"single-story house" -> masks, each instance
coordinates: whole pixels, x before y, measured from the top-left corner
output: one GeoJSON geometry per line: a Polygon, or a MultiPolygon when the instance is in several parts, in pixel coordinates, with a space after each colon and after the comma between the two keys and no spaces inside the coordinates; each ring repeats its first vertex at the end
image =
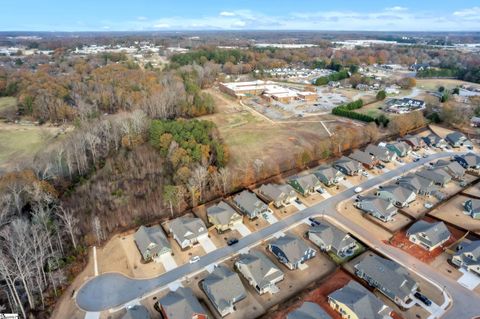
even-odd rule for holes
{"type": "Polygon", "coordinates": [[[417,195],[428,196],[432,195],[435,192],[439,190],[439,188],[432,180],[424,178],[413,173],[411,173],[397,180],[397,184],[410,189],[414,191],[417,195]]]}
{"type": "Polygon", "coordinates": [[[236,268],[259,294],[270,293],[277,293],[279,290],[276,284],[284,279],[284,273],[262,252],[252,250],[247,254],[241,254],[235,263],[236,268]]]}
{"type": "Polygon", "coordinates": [[[267,213],[269,210],[268,205],[266,204],[257,197],[257,195],[248,190],[245,190],[233,197],[234,204],[238,207],[240,211],[246,215],[249,219],[253,219],[264,213],[267,213]]]}
{"type": "Polygon", "coordinates": [[[369,196],[365,197],[362,197],[359,201],[354,204],[359,209],[371,215],[384,222],[388,222],[391,221],[398,211],[396,207],[388,200],[383,199],[375,196],[369,196]]]}
{"type": "Polygon", "coordinates": [[[380,197],[380,198],[388,200],[396,206],[399,207],[407,207],[411,202],[415,201],[416,197],[416,193],[411,189],[405,187],[401,185],[391,184],[392,185],[381,186],[377,192],[376,191],[376,196],[380,197]]]}
{"type": "Polygon", "coordinates": [[[126,314],[121,318],[124,319],[149,319],[151,318],[149,313],[146,307],[142,305],[136,305],[132,306],[126,307],[126,314]]]}
{"type": "Polygon", "coordinates": [[[206,226],[203,221],[199,218],[188,216],[182,216],[172,220],[169,224],[169,231],[182,249],[187,249],[185,248],[192,247],[198,243],[199,239],[203,238],[208,237],[208,231],[206,226]]]}
{"type": "Polygon", "coordinates": [[[454,158],[463,168],[468,169],[480,169],[480,156],[474,153],[467,153],[469,154],[462,155],[458,155],[454,156],[454,158]]]}
{"type": "Polygon", "coordinates": [[[314,173],[315,176],[325,185],[329,187],[335,185],[342,179],[343,179],[344,175],[341,171],[331,166],[320,166],[314,173]]]}
{"type": "Polygon", "coordinates": [[[412,149],[410,145],[405,142],[393,142],[395,143],[390,143],[385,146],[391,151],[395,153],[399,157],[404,157],[408,155],[411,151],[412,149]]]}
{"type": "Polygon", "coordinates": [[[415,223],[407,230],[406,234],[410,241],[417,245],[430,251],[431,251],[438,247],[450,239],[451,235],[448,229],[443,222],[429,222],[420,220],[415,223]]]}
{"type": "Polygon", "coordinates": [[[463,178],[465,174],[465,168],[464,168],[457,162],[455,161],[439,160],[434,164],[434,166],[432,167],[442,169],[446,172],[454,179],[459,180],[463,178]]]}
{"type": "Polygon", "coordinates": [[[265,184],[259,188],[258,192],[262,195],[268,200],[273,203],[274,206],[278,208],[290,205],[293,201],[297,199],[297,194],[294,189],[290,185],[286,184],[278,185],[280,184],[265,184]]]}
{"type": "Polygon", "coordinates": [[[405,142],[414,150],[418,150],[424,147],[425,147],[425,142],[421,137],[409,135],[406,135],[400,140],[405,142]]]}
{"type": "Polygon", "coordinates": [[[460,132],[452,132],[445,137],[445,139],[452,147],[457,148],[463,146],[465,146],[469,147],[473,145],[472,144],[464,134],[460,132]]]}
{"type": "Polygon", "coordinates": [[[357,241],[347,233],[344,232],[332,225],[325,223],[313,226],[309,229],[307,234],[310,241],[311,241],[323,251],[327,252],[331,252],[338,256],[338,257],[343,258],[353,255],[358,245],[357,241]]]}
{"type": "Polygon", "coordinates": [[[303,302],[303,304],[298,308],[288,313],[286,319],[332,319],[332,317],[324,310],[317,304],[312,302],[303,302]]]}
{"type": "Polygon", "coordinates": [[[407,270],[395,262],[381,257],[377,255],[368,255],[354,266],[356,275],[360,278],[363,279],[371,286],[378,289],[382,293],[398,305],[404,307],[418,289],[418,284],[410,275],[407,270]]]}
{"type": "Polygon", "coordinates": [[[476,199],[468,199],[463,203],[464,211],[474,219],[480,219],[480,200],[476,199]]]}
{"type": "Polygon", "coordinates": [[[362,164],[365,168],[370,169],[374,168],[379,162],[379,160],[377,159],[372,155],[366,152],[357,149],[352,153],[348,156],[352,159],[362,164]]]}
{"type": "Polygon", "coordinates": [[[235,225],[243,223],[243,217],[229,205],[223,201],[222,201],[217,204],[207,208],[207,217],[209,222],[216,228],[218,232],[224,232],[231,229],[235,227],[235,225]]]}
{"type": "Polygon", "coordinates": [[[431,134],[429,135],[423,138],[423,139],[426,145],[431,147],[442,148],[446,147],[448,144],[444,139],[440,137],[435,134],[431,134]]]}
{"type": "Polygon", "coordinates": [[[386,147],[384,146],[380,146],[372,144],[370,144],[366,147],[365,152],[373,156],[379,160],[386,163],[394,161],[396,159],[397,155],[396,153],[390,150],[386,147]]]}
{"type": "Polygon", "coordinates": [[[469,271],[474,273],[480,276],[480,240],[476,240],[466,244],[462,243],[459,246],[457,251],[451,260],[453,264],[457,265],[458,267],[462,267],[469,271]]]}
{"type": "Polygon", "coordinates": [[[358,161],[352,159],[344,156],[342,156],[339,160],[335,161],[332,166],[337,169],[345,175],[353,176],[356,175],[362,170],[361,165],[358,161]]]}
{"type": "Polygon", "coordinates": [[[314,174],[307,174],[309,175],[298,176],[293,178],[288,181],[288,184],[292,186],[298,193],[306,197],[313,193],[317,190],[321,188],[321,183],[318,179],[314,174]]]}
{"type": "Polygon", "coordinates": [[[166,235],[162,229],[159,225],[148,227],[142,225],[137,231],[134,235],[134,239],[135,243],[141,254],[144,261],[150,261],[152,260],[157,261],[158,258],[165,254],[171,254],[172,250],[169,242],[166,235]]]}
{"type": "Polygon", "coordinates": [[[235,311],[234,304],[247,297],[246,292],[244,287],[238,274],[232,271],[224,265],[218,265],[214,269],[201,283],[202,288],[207,296],[221,316],[223,317],[235,311]]]}
{"type": "Polygon", "coordinates": [[[415,174],[426,179],[430,180],[436,185],[442,186],[442,187],[449,183],[452,179],[450,175],[444,170],[440,168],[435,168],[437,169],[424,169],[416,172],[415,174]]]}
{"type": "Polygon", "coordinates": [[[371,292],[360,284],[353,280],[350,280],[347,285],[335,291],[328,296],[328,302],[331,308],[335,310],[341,314],[342,318],[381,319],[391,318],[390,314],[393,310],[387,306],[371,292]]]}
{"type": "Polygon", "coordinates": [[[303,240],[291,234],[287,233],[285,236],[275,239],[270,242],[268,246],[268,250],[274,254],[281,263],[291,270],[302,268],[304,262],[312,258],[316,255],[316,250],[307,245],[303,240]]]}
{"type": "Polygon", "coordinates": [[[176,291],[171,291],[157,302],[161,313],[164,319],[208,319],[207,313],[198,300],[195,296],[193,292],[190,288],[179,287],[176,291]]]}

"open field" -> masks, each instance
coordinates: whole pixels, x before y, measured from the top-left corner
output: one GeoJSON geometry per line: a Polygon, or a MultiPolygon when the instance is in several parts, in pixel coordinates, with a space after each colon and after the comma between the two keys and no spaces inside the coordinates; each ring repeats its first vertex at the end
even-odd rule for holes
{"type": "Polygon", "coordinates": [[[458,86],[465,85],[477,86],[479,85],[474,83],[453,79],[416,79],[417,83],[417,87],[422,89],[436,91],[440,86],[444,86],[447,89],[452,89],[458,86]]]}
{"type": "Polygon", "coordinates": [[[15,107],[16,107],[17,103],[17,99],[14,97],[0,97],[0,115],[3,110],[8,109],[15,107]]]}
{"type": "Polygon", "coordinates": [[[437,218],[458,226],[466,230],[480,234],[480,220],[474,219],[468,215],[464,214],[463,203],[470,198],[466,196],[457,195],[439,207],[429,213],[431,215],[437,218]]]}
{"type": "Polygon", "coordinates": [[[45,146],[48,142],[52,140],[54,136],[60,132],[61,128],[55,127],[43,127],[30,125],[8,124],[0,122],[0,171],[9,169],[12,165],[17,164],[22,161],[32,159],[33,155],[45,146]]]}

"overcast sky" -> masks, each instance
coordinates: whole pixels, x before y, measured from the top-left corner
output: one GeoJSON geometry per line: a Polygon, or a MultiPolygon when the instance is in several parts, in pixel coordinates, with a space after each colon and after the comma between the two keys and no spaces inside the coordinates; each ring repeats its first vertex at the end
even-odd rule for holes
{"type": "Polygon", "coordinates": [[[191,1],[177,0],[137,0],[133,1],[119,0],[2,0],[0,4],[0,31],[118,31],[167,30],[354,30],[377,31],[480,31],[480,1],[460,0],[371,1],[365,0],[289,0],[235,0],[202,0],[191,1]]]}

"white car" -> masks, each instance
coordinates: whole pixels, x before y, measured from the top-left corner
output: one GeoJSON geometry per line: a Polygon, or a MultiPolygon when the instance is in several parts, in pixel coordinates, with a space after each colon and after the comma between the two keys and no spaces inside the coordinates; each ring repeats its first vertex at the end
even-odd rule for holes
{"type": "Polygon", "coordinates": [[[193,256],[189,261],[189,263],[193,264],[194,263],[198,262],[200,259],[200,257],[198,256],[193,256]]]}
{"type": "Polygon", "coordinates": [[[355,193],[359,193],[363,191],[363,188],[361,187],[356,187],[354,190],[355,193]]]}
{"type": "Polygon", "coordinates": [[[367,177],[369,176],[368,172],[364,171],[362,172],[362,176],[367,177]]]}

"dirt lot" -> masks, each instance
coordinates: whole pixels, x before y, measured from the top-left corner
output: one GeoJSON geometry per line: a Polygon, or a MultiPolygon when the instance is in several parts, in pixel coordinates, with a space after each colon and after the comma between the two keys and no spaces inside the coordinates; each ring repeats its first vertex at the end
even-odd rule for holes
{"type": "Polygon", "coordinates": [[[426,263],[431,263],[439,256],[444,252],[444,248],[447,248],[463,236],[463,233],[457,231],[457,230],[447,226],[452,234],[451,238],[445,243],[441,246],[431,251],[429,251],[409,241],[406,235],[406,230],[396,233],[390,240],[385,242],[404,251],[422,261],[426,263]]]}
{"type": "Polygon", "coordinates": [[[299,195],[300,200],[308,207],[312,206],[319,203],[325,199],[322,195],[317,192],[315,192],[306,197],[302,197],[304,196],[299,195]]]}
{"type": "Polygon", "coordinates": [[[437,218],[456,225],[464,229],[480,234],[480,220],[473,219],[470,216],[463,213],[463,203],[470,198],[462,195],[457,195],[439,207],[430,212],[429,214],[437,218]]]}
{"type": "Polygon", "coordinates": [[[462,191],[463,194],[470,195],[470,196],[480,198],[480,183],[478,183],[462,191]]]}
{"type": "Polygon", "coordinates": [[[283,207],[278,209],[274,207],[270,207],[274,213],[274,216],[278,219],[283,219],[292,215],[297,212],[298,212],[298,210],[295,206],[291,205],[286,206],[288,207],[283,207]]]}

